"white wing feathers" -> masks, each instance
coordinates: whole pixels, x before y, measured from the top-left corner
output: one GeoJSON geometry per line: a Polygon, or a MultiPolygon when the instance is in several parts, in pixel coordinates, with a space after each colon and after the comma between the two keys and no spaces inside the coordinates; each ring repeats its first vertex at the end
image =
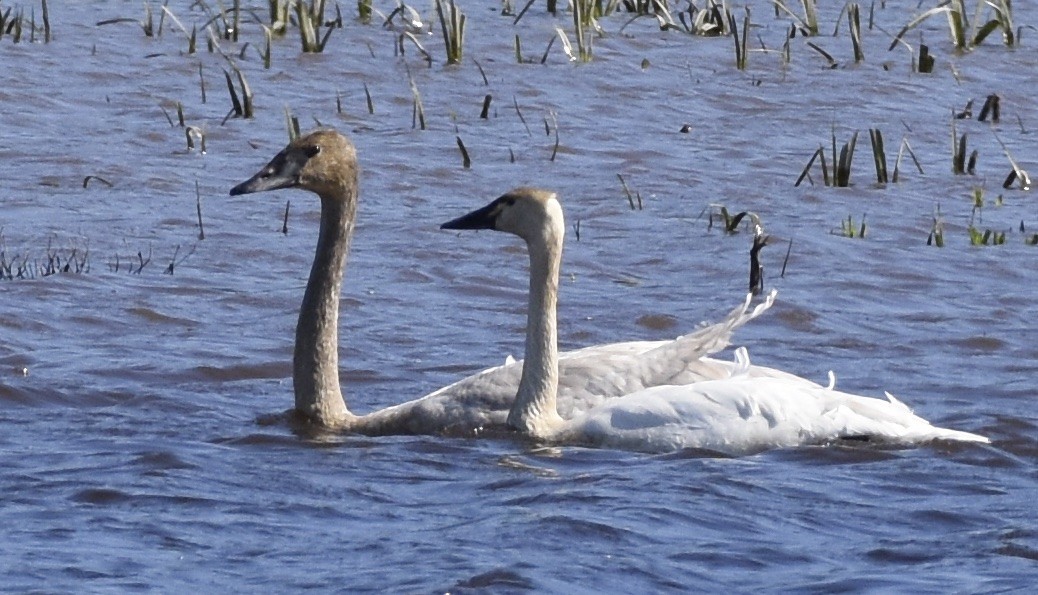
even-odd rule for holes
{"type": "MultiPolygon", "coordinates": [[[[584,411],[610,398],[665,384],[687,384],[708,379],[723,379],[731,376],[735,364],[705,357],[727,347],[735,330],[757,317],[773,305],[777,293],[773,290],[761,303],[750,309],[751,295],[719,322],[705,326],[671,341],[635,341],[593,346],[559,354],[558,412],[564,418],[569,418],[577,412],[584,411]]],[[[453,407],[445,401],[455,401],[466,406],[477,405],[507,411],[513,403],[521,374],[523,361],[509,358],[504,365],[490,368],[442,388],[424,398],[444,401],[443,407],[453,407]]],[[[753,372],[761,375],[786,374],[776,370],[754,367],[753,372]]]]}
{"type": "Polygon", "coordinates": [[[810,444],[823,444],[847,438],[865,438],[874,442],[902,445],[945,439],[987,443],[987,438],[969,433],[936,427],[911,412],[905,405],[888,395],[888,400],[852,395],[816,385],[779,378],[742,376],[726,380],[708,381],[686,386],[661,386],[605,402],[591,411],[568,422],[563,432],[568,439],[588,444],[654,452],[688,448],[698,448],[735,455],[754,453],[768,449],[810,444]]]}

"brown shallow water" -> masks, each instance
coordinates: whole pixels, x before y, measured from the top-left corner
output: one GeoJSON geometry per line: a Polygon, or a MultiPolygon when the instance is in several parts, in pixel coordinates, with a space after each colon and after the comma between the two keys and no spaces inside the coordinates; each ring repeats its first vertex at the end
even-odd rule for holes
{"type": "MultiPolygon", "coordinates": [[[[50,6],[55,38],[50,44],[0,42],[0,225],[5,253],[44,262],[48,244],[62,255],[89,250],[87,272],[0,282],[0,437],[4,585],[12,590],[320,589],[418,591],[621,591],[785,588],[803,590],[1025,591],[1038,577],[1036,374],[1036,248],[1023,242],[1038,226],[1032,194],[1000,187],[1009,167],[995,133],[1024,169],[1035,171],[1037,54],[1025,29],[1023,46],[1010,50],[991,41],[968,54],[953,54],[941,19],[922,28],[939,64],[932,75],[912,74],[907,54],[878,30],[865,31],[866,62],[854,66],[847,31],[813,40],[842,62],[833,70],[797,36],[788,66],[775,53],[753,53],[747,72],[734,69],[732,42],[659,31],[652,20],[610,16],[590,64],[569,64],[556,43],[545,64],[515,64],[513,42],[518,32],[526,55],[540,57],[557,23],[570,29],[569,14],[553,18],[535,6],[516,27],[493,6],[470,5],[464,64],[446,68],[438,35],[418,36],[435,59],[430,68],[410,45],[396,57],[394,31],[348,21],[321,55],[300,55],[295,31],[276,43],[270,71],[257,56],[263,30],[246,21],[240,65],[256,95],[256,119],[223,119],[230,107],[218,53],[186,54],[186,38],[174,28],[148,39],[134,23],[95,26],[104,19],[144,16],[133,2],[50,6]],[[300,192],[228,198],[227,189],[251,174],[285,143],[285,106],[308,128],[319,122],[349,133],[361,154],[363,198],[344,293],[342,363],[351,407],[364,411],[413,398],[522,350],[525,276],[523,251],[506,237],[440,232],[437,225],[521,183],[559,189],[574,233],[567,240],[560,318],[563,348],[631,338],[666,338],[727,310],[743,293],[749,236],[709,230],[702,210],[713,203],[758,211],[775,241],[764,253],[767,285],[780,290],[777,306],[738,335],[756,361],[822,380],[832,368],[842,389],[868,394],[889,390],[935,423],[990,435],[993,447],[935,446],[905,451],[811,447],[736,459],[532,447],[515,441],[423,437],[306,439],[272,418],[291,404],[291,336],[316,234],[317,202],[300,192]],[[828,140],[834,119],[840,143],[861,129],[851,189],[792,185],[813,151],[828,140]],[[1002,96],[1002,123],[955,122],[980,155],[975,177],[950,174],[950,113],[993,92],[1002,96]],[[883,130],[890,155],[906,134],[926,173],[906,166],[901,184],[874,185],[866,128],[883,130]],[[967,232],[976,187],[986,193],[978,227],[1007,231],[1006,246],[970,247],[967,232]],[[182,128],[167,123],[181,101],[187,122],[206,131],[207,154],[187,150],[182,128]],[[869,222],[865,241],[830,233],[844,218],[869,222]],[[938,204],[946,224],[943,250],[924,244],[938,204]],[[410,73],[421,94],[428,130],[413,129],[410,73]],[[642,195],[644,210],[630,211],[616,174],[642,195]],[[195,183],[199,187],[206,238],[198,241],[195,183]],[[463,169],[455,138],[463,138],[473,167],[463,169]],[[478,118],[486,94],[493,96],[488,120],[478,118]],[[291,201],[287,236],[280,233],[286,201],[291,201]],[[789,239],[794,242],[784,278],[779,276],[789,239]],[[173,275],[162,274],[180,246],[173,275]],[[365,84],[376,109],[367,113],[365,84]]],[[[754,2],[754,20],[767,47],[780,48],[788,23],[754,2]]],[[[910,18],[915,4],[888,2],[875,21],[894,32],[910,18]]],[[[170,7],[189,26],[208,17],[185,1],[170,7]]],[[[1034,8],[1017,3],[1017,24],[1038,24],[1034,8]]],[[[836,9],[823,11],[823,31],[832,32],[836,9]]]]}

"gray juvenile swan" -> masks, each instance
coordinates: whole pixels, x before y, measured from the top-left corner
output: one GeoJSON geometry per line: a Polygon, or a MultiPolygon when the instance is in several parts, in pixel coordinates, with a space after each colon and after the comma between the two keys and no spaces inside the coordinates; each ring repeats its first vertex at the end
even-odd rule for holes
{"type": "MultiPolygon", "coordinates": [[[[738,455],[779,447],[829,443],[845,438],[865,438],[886,444],[905,445],[940,439],[987,443],[987,439],[975,434],[935,427],[888,394],[886,400],[859,396],[827,388],[779,371],[751,365],[744,349],[739,349],[739,364],[725,368],[729,378],[691,382],[671,382],[645,388],[634,386],[620,395],[599,402],[565,419],[558,412],[557,400],[560,375],[555,314],[559,273],[565,228],[561,206],[554,192],[518,187],[484,207],[442,225],[448,229],[491,229],[511,233],[527,241],[531,262],[531,279],[525,362],[515,401],[507,417],[509,426],[536,439],[554,443],[573,443],[652,451],[698,448],[738,455]]],[[[593,358],[587,363],[607,375],[611,367],[609,358],[593,358]]]]}
{"type": "MultiPolygon", "coordinates": [[[[422,398],[363,415],[353,414],[347,407],[340,387],[338,361],[338,309],[344,269],[353,228],[358,194],[358,167],[355,149],[348,139],[333,130],[318,130],[294,140],[254,176],[230,190],[232,196],[286,188],[300,188],[317,194],[321,202],[321,221],[314,260],[300,310],[295,338],[293,373],[296,412],[315,424],[329,428],[368,434],[449,433],[469,434],[485,429],[504,428],[524,367],[522,362],[508,362],[463,379],[422,398]]],[[[557,410],[564,418],[588,409],[609,398],[658,385],[730,376],[731,364],[703,359],[704,355],[725,348],[733,331],[767,309],[773,303],[770,299],[751,310],[747,299],[720,322],[671,341],[635,342],[596,346],[558,355],[557,410]]],[[[558,263],[538,262],[548,272],[535,274],[557,279],[558,263]]],[[[555,316],[553,301],[549,315],[555,316]]]]}

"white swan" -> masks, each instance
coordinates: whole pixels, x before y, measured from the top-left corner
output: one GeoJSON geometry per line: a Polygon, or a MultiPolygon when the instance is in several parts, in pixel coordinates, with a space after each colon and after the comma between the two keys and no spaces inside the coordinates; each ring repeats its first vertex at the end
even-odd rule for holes
{"type": "Polygon", "coordinates": [[[743,454],[779,447],[826,443],[843,439],[865,439],[901,445],[940,439],[988,442],[983,436],[935,427],[888,394],[888,401],[840,392],[775,370],[750,365],[746,350],[740,350],[736,366],[723,366],[730,378],[643,388],[636,385],[624,395],[602,401],[566,420],[558,412],[559,360],[556,347],[555,310],[564,228],[562,208],[553,192],[519,187],[480,209],[442,225],[449,229],[491,229],[512,233],[526,240],[531,256],[530,322],[527,331],[525,362],[515,401],[507,420],[510,427],[546,442],[576,443],[663,452],[681,448],[700,448],[731,454],[743,454]]]}
{"type": "MultiPolygon", "coordinates": [[[[439,390],[425,397],[364,415],[356,415],[347,408],[340,386],[338,363],[338,317],[340,292],[358,198],[358,168],[355,149],[349,140],[334,130],[319,130],[294,140],[251,179],[232,188],[231,196],[284,188],[300,188],[316,193],[321,199],[321,220],[316,252],[300,311],[296,331],[293,364],[295,411],[307,420],[323,427],[369,434],[424,433],[452,433],[465,434],[504,427],[525,367],[521,361],[490,368],[439,390]]],[[[553,403],[566,417],[588,409],[607,399],[648,387],[730,376],[731,364],[701,357],[726,347],[732,332],[770,307],[774,296],[751,310],[748,301],[733,310],[723,321],[671,341],[633,342],[591,347],[559,355],[555,350],[555,291],[543,295],[544,304],[530,304],[531,332],[526,345],[539,344],[552,350],[557,396],[553,403]]],[[[557,286],[560,250],[533,249],[532,285],[548,280],[557,286]]]]}

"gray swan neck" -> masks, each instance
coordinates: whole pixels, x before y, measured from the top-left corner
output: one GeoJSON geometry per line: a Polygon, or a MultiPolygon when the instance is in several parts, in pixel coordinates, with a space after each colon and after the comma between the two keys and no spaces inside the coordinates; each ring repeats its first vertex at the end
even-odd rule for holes
{"type": "Polygon", "coordinates": [[[332,426],[341,425],[354,417],[347,408],[340,389],[338,358],[338,316],[343,275],[352,236],[356,203],[356,185],[342,189],[339,196],[321,195],[321,211],[320,228],[315,255],[300,311],[296,331],[293,365],[293,375],[296,410],[322,425],[332,426]]]}

